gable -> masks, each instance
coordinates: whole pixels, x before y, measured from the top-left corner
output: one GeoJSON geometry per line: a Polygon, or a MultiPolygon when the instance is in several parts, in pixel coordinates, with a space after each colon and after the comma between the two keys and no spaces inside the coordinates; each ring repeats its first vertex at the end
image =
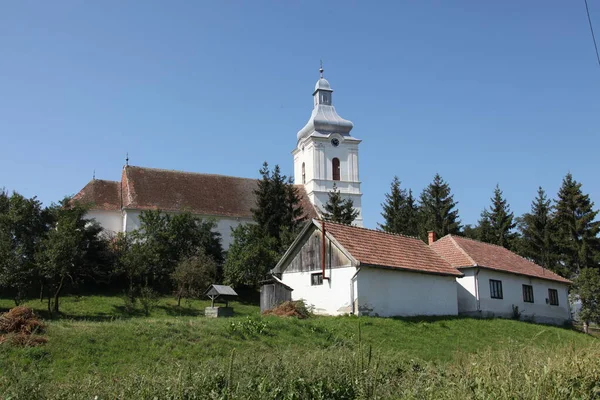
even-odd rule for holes
{"type": "MultiPolygon", "coordinates": [[[[313,223],[309,223],[308,229],[305,229],[299,236],[286,255],[283,256],[281,265],[279,265],[271,272],[276,273],[282,273],[318,271],[322,270],[322,253],[323,243],[321,231],[317,229],[313,223]]],[[[352,260],[340,249],[336,243],[326,236],[325,243],[325,253],[326,269],[332,269],[352,266],[352,260]]]]}

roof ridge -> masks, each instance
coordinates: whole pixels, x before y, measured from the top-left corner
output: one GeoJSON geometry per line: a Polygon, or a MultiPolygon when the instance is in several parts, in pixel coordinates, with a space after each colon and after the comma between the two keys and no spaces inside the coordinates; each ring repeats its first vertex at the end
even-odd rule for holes
{"type": "Polygon", "coordinates": [[[247,180],[256,181],[260,179],[256,178],[249,178],[229,175],[217,174],[198,172],[183,171],[177,170],[157,168],[150,167],[134,166],[129,165],[125,168],[134,168],[151,170],[155,171],[168,172],[172,172],[181,174],[194,175],[212,176],[232,178],[247,180]]]}
{"type": "Polygon", "coordinates": [[[454,238],[455,235],[450,234],[446,235],[449,237],[451,241],[454,245],[467,259],[471,261],[474,266],[478,265],[476,261],[458,244],[454,238]]]}
{"type": "MultiPolygon", "coordinates": [[[[569,279],[565,278],[551,270],[544,267],[505,247],[496,244],[490,243],[485,242],[470,238],[462,236],[454,235],[449,234],[455,244],[454,237],[458,236],[462,239],[468,240],[486,245],[494,246],[498,248],[502,249],[530,263],[540,268],[544,271],[547,271],[554,275],[555,275],[564,279],[569,279]]],[[[477,265],[471,257],[457,244],[457,245],[467,256],[467,257],[473,261],[475,265],[477,265]]]]}
{"type": "MultiPolygon", "coordinates": [[[[425,244],[420,238],[413,236],[403,234],[388,232],[381,230],[374,229],[357,226],[352,225],[348,225],[336,222],[328,221],[325,220],[326,223],[331,224],[337,225],[354,228],[370,231],[377,233],[380,233],[392,236],[398,236],[407,238],[411,239],[415,239],[425,244]]],[[[323,221],[324,220],[316,219],[319,221],[323,221]]]]}

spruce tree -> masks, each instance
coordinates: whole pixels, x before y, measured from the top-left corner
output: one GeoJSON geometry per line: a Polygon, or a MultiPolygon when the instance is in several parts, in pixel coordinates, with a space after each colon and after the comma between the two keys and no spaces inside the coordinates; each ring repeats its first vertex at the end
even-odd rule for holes
{"type": "Polygon", "coordinates": [[[600,229],[600,222],[594,220],[599,212],[593,210],[594,204],[587,194],[583,194],[580,183],[573,179],[572,175],[568,173],[563,180],[556,202],[556,224],[557,242],[559,254],[559,261],[566,270],[573,275],[585,268],[597,268],[600,257],[600,240],[598,236],[600,229]]]}
{"type": "Polygon", "coordinates": [[[327,202],[324,207],[323,218],[327,221],[329,221],[349,225],[355,220],[359,213],[353,207],[353,201],[350,199],[343,199],[335,183],[334,183],[332,191],[328,194],[329,197],[327,202]]]}
{"type": "Polygon", "coordinates": [[[420,205],[419,209],[420,219],[420,235],[423,240],[427,242],[427,231],[434,231],[438,238],[448,234],[455,234],[459,233],[461,227],[457,209],[456,208],[457,202],[454,201],[449,184],[443,180],[439,174],[436,174],[432,183],[427,186],[420,195],[420,205]]]}
{"type": "Polygon", "coordinates": [[[519,229],[521,233],[520,250],[521,255],[532,260],[534,262],[539,265],[556,272],[560,272],[556,260],[556,248],[553,225],[553,208],[551,204],[551,200],[547,198],[545,191],[539,186],[537,194],[531,205],[531,211],[523,215],[519,223],[519,229]]]}
{"type": "Polygon", "coordinates": [[[511,248],[515,237],[513,230],[516,226],[514,219],[514,214],[510,211],[510,207],[501,190],[497,184],[494,192],[494,196],[491,198],[492,204],[489,210],[484,210],[480,222],[480,240],[507,248],[511,248]]]}
{"type": "Polygon", "coordinates": [[[385,193],[385,202],[381,205],[384,211],[380,214],[384,217],[384,224],[379,224],[380,228],[386,232],[393,233],[403,233],[405,226],[405,221],[403,221],[403,212],[406,206],[407,200],[406,190],[400,188],[400,183],[401,183],[397,176],[394,176],[390,189],[390,193],[385,193]]]}
{"type": "Polygon", "coordinates": [[[273,171],[270,170],[267,162],[263,162],[263,166],[260,170],[261,178],[258,182],[258,186],[254,193],[256,197],[256,208],[252,209],[253,214],[253,218],[267,236],[275,238],[277,242],[283,245],[282,241],[287,232],[296,232],[301,224],[304,222],[304,212],[301,206],[299,196],[296,189],[289,178],[282,174],[278,165],[274,167],[273,171]]]}
{"type": "Polygon", "coordinates": [[[406,205],[404,209],[403,215],[403,219],[405,222],[405,227],[403,234],[415,237],[419,236],[419,210],[414,197],[410,188],[406,200],[406,205]]]}

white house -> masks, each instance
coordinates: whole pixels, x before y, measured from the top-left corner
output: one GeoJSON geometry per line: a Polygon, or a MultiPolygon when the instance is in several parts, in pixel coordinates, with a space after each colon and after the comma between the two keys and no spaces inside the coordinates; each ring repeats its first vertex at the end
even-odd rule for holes
{"type": "Polygon", "coordinates": [[[319,314],[334,315],[353,313],[358,315],[397,316],[432,315],[458,315],[456,278],[463,275],[420,240],[415,238],[357,227],[312,220],[297,237],[272,272],[277,277],[292,290],[291,295],[293,300],[303,300],[319,314]]]}
{"type": "Polygon", "coordinates": [[[513,317],[513,306],[517,308],[522,317],[542,323],[562,324],[571,318],[568,297],[570,281],[512,252],[505,248],[454,235],[448,235],[436,241],[430,235],[430,247],[453,266],[462,272],[464,276],[457,278],[458,285],[458,313],[464,315],[488,317],[496,316],[513,317]]]}
{"type": "MultiPolygon", "coordinates": [[[[123,168],[120,181],[102,180],[93,179],[75,195],[75,199],[89,204],[91,208],[88,217],[96,219],[107,231],[126,232],[139,228],[139,215],[143,210],[158,209],[172,213],[188,211],[201,217],[214,219],[217,223],[217,231],[221,234],[223,247],[227,249],[231,243],[231,229],[243,223],[253,222],[251,209],[255,207],[256,179],[129,166],[128,162],[123,168]]],[[[324,79],[322,67],[313,93],[314,107],[308,123],[296,135],[296,146],[293,152],[294,162],[294,178],[306,216],[310,218],[318,217],[335,183],[344,198],[351,198],[359,214],[354,224],[362,226],[361,194],[358,167],[358,145],[361,141],[349,135],[354,124],[338,116],[332,102],[332,91],[329,82],[324,79]]]]}

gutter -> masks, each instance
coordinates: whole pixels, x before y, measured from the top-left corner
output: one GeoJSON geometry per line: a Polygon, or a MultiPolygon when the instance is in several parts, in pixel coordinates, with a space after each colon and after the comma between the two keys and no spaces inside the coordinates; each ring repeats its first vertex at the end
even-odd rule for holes
{"type": "Polygon", "coordinates": [[[326,238],[325,225],[325,221],[323,220],[321,221],[322,233],[322,247],[321,251],[322,271],[322,279],[325,280],[330,280],[330,278],[325,276],[326,262],[325,258],[326,256],[326,238]]]}

